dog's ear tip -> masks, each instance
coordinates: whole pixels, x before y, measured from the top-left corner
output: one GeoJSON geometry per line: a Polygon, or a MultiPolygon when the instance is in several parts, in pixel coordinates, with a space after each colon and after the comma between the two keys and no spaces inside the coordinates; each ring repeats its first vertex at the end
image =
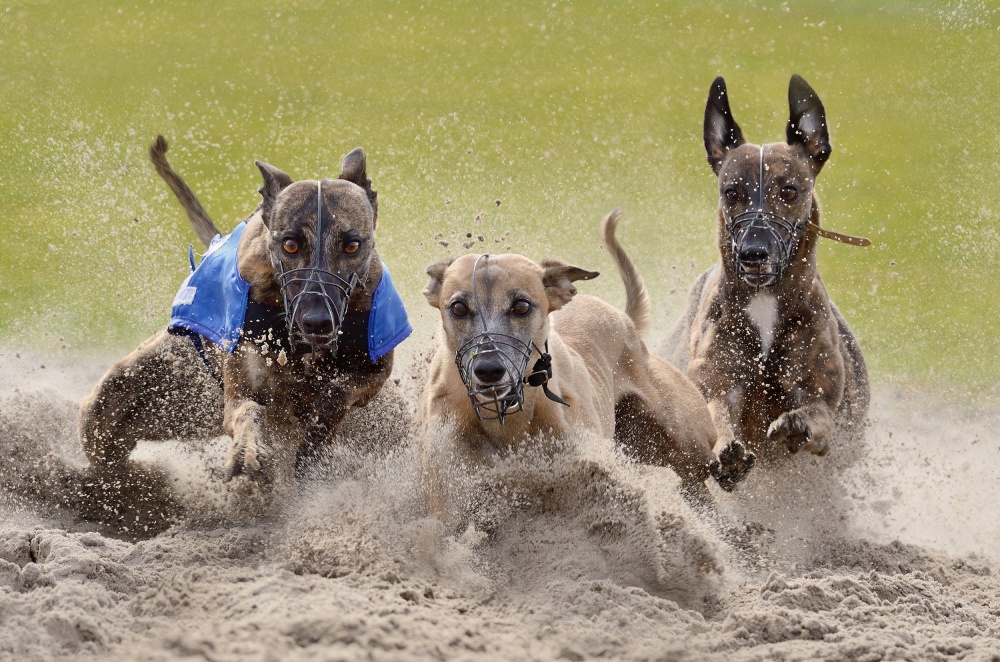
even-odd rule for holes
{"type": "Polygon", "coordinates": [[[804,78],[797,74],[792,74],[789,84],[789,100],[791,104],[817,96],[814,90],[811,86],[804,78]]]}

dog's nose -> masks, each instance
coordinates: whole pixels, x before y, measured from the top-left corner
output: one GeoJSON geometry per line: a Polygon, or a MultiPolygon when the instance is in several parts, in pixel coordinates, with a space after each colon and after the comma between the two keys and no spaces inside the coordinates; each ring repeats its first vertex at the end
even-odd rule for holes
{"type": "Polygon", "coordinates": [[[483,384],[494,384],[500,381],[506,375],[506,369],[501,361],[493,360],[477,360],[473,368],[473,372],[479,382],[483,384]]]}
{"type": "Polygon", "coordinates": [[[308,335],[318,336],[329,335],[333,333],[334,329],[333,320],[322,310],[304,311],[300,318],[299,323],[303,332],[308,335]]]}
{"type": "Polygon", "coordinates": [[[738,258],[740,262],[752,264],[768,262],[769,254],[766,246],[758,244],[757,245],[751,244],[749,245],[745,244],[739,247],[738,258]]]}

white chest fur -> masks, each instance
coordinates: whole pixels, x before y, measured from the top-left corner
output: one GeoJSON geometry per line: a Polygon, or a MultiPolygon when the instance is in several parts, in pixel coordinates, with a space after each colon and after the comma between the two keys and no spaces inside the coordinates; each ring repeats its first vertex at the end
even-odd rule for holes
{"type": "Polygon", "coordinates": [[[756,293],[751,299],[745,310],[748,316],[757,329],[761,340],[763,356],[767,356],[774,339],[777,322],[778,311],[777,300],[773,294],[765,291],[756,293]]]}

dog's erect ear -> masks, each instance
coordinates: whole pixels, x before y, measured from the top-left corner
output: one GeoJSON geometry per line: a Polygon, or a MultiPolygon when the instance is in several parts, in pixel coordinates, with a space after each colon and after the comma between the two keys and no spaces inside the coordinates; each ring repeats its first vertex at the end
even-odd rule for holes
{"type": "Polygon", "coordinates": [[[279,193],[293,183],[292,178],[282,171],[266,163],[259,161],[255,161],[255,165],[259,168],[263,178],[264,184],[258,189],[262,197],[261,209],[262,213],[262,219],[267,226],[270,221],[270,215],[277,197],[279,193]]]}
{"type": "Polygon", "coordinates": [[[741,130],[732,115],[729,102],[727,90],[724,79],[720,76],[713,83],[709,94],[705,112],[704,125],[704,140],[708,161],[714,173],[718,174],[726,154],[729,150],[742,145],[745,141],[741,130]]]}
{"type": "Polygon", "coordinates": [[[796,74],[792,74],[789,86],[789,98],[790,116],[786,131],[788,145],[802,145],[813,162],[813,169],[817,174],[832,153],[824,106],[816,93],[807,82],[796,74]]]}
{"type": "Polygon", "coordinates": [[[342,164],[342,170],[339,178],[343,180],[349,181],[361,187],[366,193],[373,210],[375,226],[377,224],[378,209],[377,200],[377,192],[371,188],[372,181],[367,177],[366,168],[366,155],[364,151],[361,147],[357,147],[346,156],[342,164]]]}
{"type": "Polygon", "coordinates": [[[588,271],[568,264],[559,260],[549,259],[540,262],[544,270],[543,282],[549,302],[550,311],[556,310],[568,303],[577,292],[573,282],[580,280],[589,280],[599,276],[599,272],[588,271]]]}
{"type": "Polygon", "coordinates": [[[455,258],[451,257],[447,257],[427,267],[426,272],[431,278],[428,284],[423,291],[424,296],[432,307],[438,308],[440,303],[440,295],[444,277],[447,268],[451,265],[455,258]]]}

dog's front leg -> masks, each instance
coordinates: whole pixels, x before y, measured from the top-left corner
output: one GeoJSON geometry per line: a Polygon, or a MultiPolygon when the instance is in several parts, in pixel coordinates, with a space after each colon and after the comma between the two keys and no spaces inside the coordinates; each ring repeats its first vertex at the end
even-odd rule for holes
{"type": "Polygon", "coordinates": [[[333,398],[327,405],[320,420],[309,427],[304,438],[297,451],[295,463],[295,472],[297,477],[302,478],[308,471],[309,467],[313,465],[330,443],[333,436],[351,407],[346,404],[348,398],[344,393],[341,397],[333,398]]]}
{"type": "Polygon", "coordinates": [[[825,455],[829,449],[828,438],[834,423],[830,407],[823,401],[817,401],[782,414],[770,424],[767,433],[767,438],[778,443],[783,443],[792,454],[803,448],[816,455],[825,455]]]}
{"type": "Polygon", "coordinates": [[[716,442],[713,450],[717,455],[724,449],[731,446],[736,442],[735,429],[732,422],[734,417],[738,419],[738,413],[734,416],[734,409],[738,410],[742,403],[742,389],[727,382],[715,367],[705,357],[698,357],[689,364],[688,375],[701,391],[706,403],[716,431],[716,442]]]}
{"type": "Polygon", "coordinates": [[[768,426],[767,439],[784,445],[792,454],[803,448],[816,455],[825,455],[829,449],[829,437],[834,427],[834,412],[843,395],[845,376],[843,363],[835,353],[821,351],[830,344],[818,344],[817,348],[806,358],[801,366],[790,365],[784,368],[783,373],[786,377],[780,385],[793,405],[792,409],[781,414],[768,426]]]}
{"type": "Polygon", "coordinates": [[[767,438],[777,443],[783,443],[792,454],[803,448],[816,455],[825,455],[829,449],[829,438],[834,426],[833,413],[843,391],[843,380],[827,380],[820,384],[814,379],[806,384],[792,386],[788,391],[797,407],[781,414],[768,427],[767,438]]]}
{"type": "Polygon", "coordinates": [[[266,448],[263,436],[263,429],[265,417],[264,406],[250,399],[227,400],[225,408],[224,429],[232,440],[225,459],[224,468],[227,482],[237,475],[243,474],[252,479],[265,478],[265,482],[269,475],[266,457],[266,448]]]}

